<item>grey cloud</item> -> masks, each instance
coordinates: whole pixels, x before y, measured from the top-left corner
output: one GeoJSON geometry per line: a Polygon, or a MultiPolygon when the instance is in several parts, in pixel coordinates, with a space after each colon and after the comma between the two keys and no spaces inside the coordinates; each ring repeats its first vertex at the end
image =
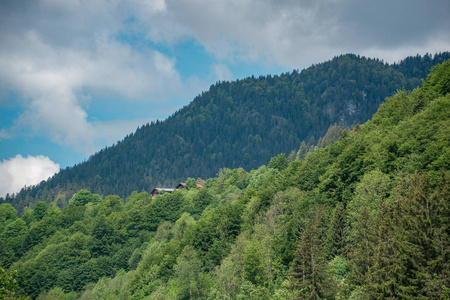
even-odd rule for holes
{"type": "Polygon", "coordinates": [[[447,15],[450,10],[450,2],[446,0],[423,1],[419,0],[375,1],[348,0],[284,1],[267,0],[263,1],[249,0],[245,1],[167,0],[164,12],[154,11],[141,15],[141,19],[149,28],[148,35],[151,39],[173,43],[178,39],[187,36],[193,37],[199,41],[220,59],[241,59],[259,61],[267,59],[289,67],[304,66],[327,59],[335,55],[350,52],[361,54],[376,54],[385,55],[388,49],[399,55],[413,55],[434,49],[438,51],[448,50],[450,46],[450,21],[447,15]]]}
{"type": "Polygon", "coordinates": [[[399,1],[358,1],[357,0],[344,2],[340,7],[336,7],[340,16],[340,31],[343,38],[343,42],[349,42],[354,45],[358,46],[359,42],[363,45],[380,47],[393,48],[412,45],[420,46],[444,32],[449,33],[450,23],[450,18],[448,18],[448,12],[450,12],[450,1],[423,1],[419,0],[399,1]]]}

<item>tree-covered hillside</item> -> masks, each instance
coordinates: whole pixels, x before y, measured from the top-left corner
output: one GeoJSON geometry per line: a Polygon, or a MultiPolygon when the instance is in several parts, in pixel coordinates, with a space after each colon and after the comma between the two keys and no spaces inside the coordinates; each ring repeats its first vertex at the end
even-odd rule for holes
{"type": "Polygon", "coordinates": [[[152,197],[147,193],[133,193],[124,201],[118,196],[103,197],[82,189],[72,197],[68,206],[62,209],[42,201],[19,217],[10,203],[0,204],[0,230],[1,296],[28,296],[34,299],[317,299],[450,299],[450,60],[432,70],[422,88],[409,92],[401,91],[385,101],[370,121],[343,132],[336,142],[308,154],[305,159],[289,161],[281,154],[271,159],[268,165],[248,172],[242,169],[222,169],[217,177],[208,179],[199,190],[193,184],[187,189],[152,197]]]}
{"type": "Polygon", "coordinates": [[[434,55],[410,57],[397,64],[389,65],[379,61],[349,54],[337,57],[327,62],[313,66],[300,72],[295,71],[277,76],[252,77],[232,82],[219,82],[194,99],[192,103],[180,110],[164,121],[145,125],[115,145],[102,150],[85,162],[62,171],[46,182],[23,190],[13,199],[5,199],[21,211],[26,206],[32,207],[38,201],[57,202],[62,208],[75,192],[83,188],[102,195],[117,194],[124,198],[133,191],[148,191],[157,186],[172,186],[188,177],[205,178],[213,176],[223,167],[250,170],[268,162],[271,157],[279,153],[288,153],[300,146],[302,142],[309,146],[317,143],[331,125],[338,124],[349,126],[364,123],[373,115],[384,99],[400,89],[411,90],[420,85],[420,78],[426,74],[431,66],[450,57],[450,52],[434,55]]]}

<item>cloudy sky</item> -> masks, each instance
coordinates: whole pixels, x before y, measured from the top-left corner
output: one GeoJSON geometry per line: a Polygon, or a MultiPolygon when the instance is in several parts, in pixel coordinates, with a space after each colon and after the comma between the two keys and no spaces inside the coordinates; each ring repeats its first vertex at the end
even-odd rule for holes
{"type": "Polygon", "coordinates": [[[450,51],[450,1],[446,0],[247,0],[27,0],[0,0],[0,196],[18,191],[22,186],[36,184],[61,169],[81,162],[97,151],[121,139],[141,125],[155,119],[164,119],[189,102],[216,81],[279,73],[307,67],[330,59],[339,54],[351,53],[380,58],[392,63],[410,55],[450,51]]]}

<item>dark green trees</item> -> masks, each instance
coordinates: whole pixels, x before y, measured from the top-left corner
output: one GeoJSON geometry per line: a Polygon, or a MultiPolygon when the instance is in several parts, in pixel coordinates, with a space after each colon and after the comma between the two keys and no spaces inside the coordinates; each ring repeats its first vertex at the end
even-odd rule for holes
{"type": "Polygon", "coordinates": [[[439,178],[432,179],[426,174],[420,175],[416,174],[411,179],[407,178],[401,186],[398,198],[392,205],[383,208],[376,232],[378,241],[374,249],[374,257],[370,280],[367,284],[368,290],[374,297],[381,298],[391,297],[408,299],[417,298],[447,299],[450,295],[449,265],[450,251],[449,225],[450,207],[448,201],[450,195],[449,184],[449,174],[443,173],[439,178]]]}
{"type": "Polygon", "coordinates": [[[330,276],[327,271],[327,266],[323,247],[319,238],[320,234],[315,225],[309,225],[306,228],[300,240],[298,248],[296,251],[290,276],[291,286],[297,295],[295,299],[321,299],[331,297],[330,293],[332,290],[330,276]]]}
{"type": "MultiPolygon", "coordinates": [[[[386,100],[372,120],[340,135],[335,142],[324,147],[318,147],[300,160],[278,155],[267,165],[247,173],[244,169],[221,169],[217,177],[208,179],[200,188],[185,189],[152,197],[147,193],[133,192],[125,202],[118,196],[101,197],[84,190],[79,191],[64,209],[41,202],[18,218],[11,204],[0,205],[0,261],[7,272],[17,269],[18,292],[33,298],[134,299],[449,299],[450,241],[450,190],[449,158],[450,140],[450,94],[444,95],[442,85],[425,83],[425,87],[409,93],[403,91],[386,100]]],[[[439,78],[450,72],[447,64],[437,68],[429,77],[430,82],[440,82],[439,78]]],[[[275,120],[280,126],[285,122],[279,118],[275,120]]],[[[252,133],[251,139],[257,141],[258,137],[252,133]]],[[[206,120],[207,112],[201,111],[206,120]]]]}
{"type": "Polygon", "coordinates": [[[116,194],[124,198],[134,191],[150,191],[159,183],[163,186],[172,186],[189,178],[208,178],[215,175],[220,168],[243,168],[249,171],[269,162],[270,158],[281,153],[290,153],[304,143],[297,156],[303,159],[307,153],[312,151],[314,145],[322,147],[335,140],[339,136],[343,126],[348,127],[366,122],[376,111],[384,99],[400,89],[410,90],[420,84],[420,80],[432,65],[449,56],[447,52],[428,59],[414,59],[405,65],[388,65],[376,60],[354,55],[342,55],[324,63],[313,66],[300,72],[296,71],[275,76],[250,77],[232,82],[222,82],[211,86],[209,90],[196,97],[191,103],[162,122],[158,121],[143,126],[113,146],[100,151],[85,162],[60,172],[47,182],[42,182],[39,186],[25,189],[12,200],[20,212],[25,206],[43,199],[50,202],[59,199],[62,208],[72,196],[82,188],[102,195],[116,194]]]}
{"type": "Polygon", "coordinates": [[[290,276],[291,287],[294,291],[297,299],[332,299],[334,292],[334,283],[329,272],[329,268],[326,257],[327,255],[324,246],[326,238],[326,230],[327,226],[324,211],[325,207],[320,207],[313,210],[314,215],[310,224],[307,224],[300,238],[299,242],[292,265],[292,270],[290,276]]]}

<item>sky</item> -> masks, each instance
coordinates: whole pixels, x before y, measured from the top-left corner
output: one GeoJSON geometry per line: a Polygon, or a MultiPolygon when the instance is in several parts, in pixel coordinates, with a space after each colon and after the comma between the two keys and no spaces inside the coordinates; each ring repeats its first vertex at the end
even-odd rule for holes
{"type": "Polygon", "coordinates": [[[450,51],[450,0],[181,0],[0,0],[0,196],[17,192],[25,185],[30,186],[48,178],[60,170],[86,160],[96,152],[120,140],[140,126],[157,119],[163,120],[190,102],[203,91],[216,82],[241,78],[300,70],[342,54],[351,53],[373,58],[379,58],[391,63],[410,55],[450,51]]]}

